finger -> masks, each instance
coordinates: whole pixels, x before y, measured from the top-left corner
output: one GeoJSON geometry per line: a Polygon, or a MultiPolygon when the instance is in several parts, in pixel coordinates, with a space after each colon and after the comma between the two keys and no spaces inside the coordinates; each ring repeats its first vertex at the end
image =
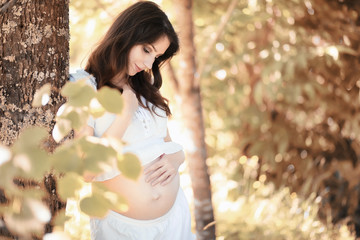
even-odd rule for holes
{"type": "Polygon", "coordinates": [[[162,182],[161,183],[161,184],[159,185],[164,186],[171,182],[175,175],[171,175],[162,182]]]}
{"type": "Polygon", "coordinates": [[[149,166],[145,168],[144,169],[144,174],[146,175],[151,173],[158,169],[158,167],[153,165],[149,166]]]}
{"type": "Polygon", "coordinates": [[[146,182],[152,182],[158,178],[166,172],[166,169],[162,168],[159,169],[148,175],[145,179],[146,182]]]}
{"type": "Polygon", "coordinates": [[[95,177],[93,176],[86,176],[85,178],[84,176],[84,181],[88,183],[93,181],[95,177]]]}
{"type": "Polygon", "coordinates": [[[161,176],[161,179],[160,177],[155,181],[153,182],[155,185],[159,183],[161,183],[162,186],[166,185],[169,182],[175,177],[176,173],[174,170],[169,170],[161,176]]]}
{"type": "Polygon", "coordinates": [[[161,162],[157,162],[153,164],[152,163],[149,167],[148,165],[144,170],[144,173],[145,175],[150,173],[151,172],[155,171],[163,166],[163,163],[161,162]]]}
{"type": "Polygon", "coordinates": [[[169,176],[169,175],[165,173],[162,175],[157,179],[150,184],[153,186],[154,186],[166,180],[169,176]]]}
{"type": "Polygon", "coordinates": [[[163,158],[165,154],[163,154],[159,156],[158,159],[159,160],[157,160],[152,164],[151,164],[146,167],[145,167],[144,171],[148,171],[155,170],[161,166],[165,164],[164,163],[163,158]]]}

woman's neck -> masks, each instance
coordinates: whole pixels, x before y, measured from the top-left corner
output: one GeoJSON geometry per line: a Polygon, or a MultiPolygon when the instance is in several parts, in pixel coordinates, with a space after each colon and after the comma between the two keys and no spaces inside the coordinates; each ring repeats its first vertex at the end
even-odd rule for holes
{"type": "Polygon", "coordinates": [[[127,74],[123,73],[122,74],[118,74],[114,76],[114,77],[111,81],[112,84],[117,87],[121,89],[123,89],[123,86],[128,83],[129,77],[127,74]]]}

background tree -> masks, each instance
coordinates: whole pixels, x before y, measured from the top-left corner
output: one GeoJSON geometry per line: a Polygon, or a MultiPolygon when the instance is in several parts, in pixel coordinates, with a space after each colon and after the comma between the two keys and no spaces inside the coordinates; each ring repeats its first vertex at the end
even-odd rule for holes
{"type": "Polygon", "coordinates": [[[189,159],[189,166],[194,195],[197,236],[200,239],[213,239],[215,236],[214,218],[211,195],[211,187],[207,163],[206,164],[207,154],[207,149],[205,141],[205,132],[201,93],[201,83],[203,71],[214,46],[223,33],[226,26],[238,2],[237,0],[232,0],[219,24],[215,24],[216,31],[205,44],[201,45],[204,55],[197,55],[197,47],[194,41],[195,37],[194,20],[193,14],[194,10],[192,1],[181,1],[177,9],[177,21],[180,35],[179,35],[182,45],[179,58],[178,70],[175,72],[171,65],[168,66],[169,77],[172,81],[172,86],[176,94],[181,98],[180,102],[183,122],[189,132],[188,136],[190,141],[195,145],[186,152],[189,159]]]}
{"type": "MultiPolygon", "coordinates": [[[[212,60],[205,68],[204,77],[208,81],[202,81],[202,89],[206,122],[207,136],[206,140],[209,146],[209,162],[212,169],[228,168],[233,170],[227,177],[237,183],[227,192],[234,200],[241,199],[245,187],[258,188],[263,182],[272,183],[279,189],[288,186],[293,197],[305,199],[315,193],[320,204],[319,215],[326,222],[328,218],[335,224],[346,220],[358,233],[358,192],[359,180],[359,113],[359,72],[355,70],[359,65],[359,4],[352,1],[278,1],[243,1],[235,11],[225,34],[219,39],[211,56],[212,60]],[[245,164],[254,164],[255,168],[248,172],[245,168],[245,164]],[[243,181],[251,178],[250,184],[243,181]]],[[[223,14],[226,5],[220,2],[212,1],[206,7],[202,7],[201,18],[196,21],[199,30],[210,35],[215,28],[210,24],[214,16],[206,15],[210,9],[216,9],[213,14],[223,14]]],[[[205,42],[209,35],[199,35],[198,44],[205,42]]],[[[244,229],[233,230],[233,236],[241,236],[241,231],[248,231],[244,229]]]]}
{"type": "MultiPolygon", "coordinates": [[[[32,126],[40,126],[45,128],[50,132],[54,124],[54,116],[59,105],[62,101],[58,90],[64,85],[68,77],[69,53],[69,32],[68,1],[61,1],[1,0],[0,5],[0,27],[1,31],[0,56],[0,142],[4,145],[11,146],[22,130],[32,126]],[[51,84],[51,94],[47,105],[40,108],[33,108],[31,104],[36,90],[47,83],[51,84]]],[[[40,186],[47,190],[48,194],[45,198],[50,206],[53,214],[63,206],[56,196],[55,183],[52,176],[47,176],[43,182],[33,182],[18,180],[17,185],[32,187],[40,186]]],[[[49,137],[44,146],[47,150],[53,150],[55,145],[53,140],[49,137]]],[[[0,235],[9,235],[3,223],[1,225],[0,235]]],[[[7,202],[2,193],[1,203],[7,202]]],[[[49,227],[46,231],[51,231],[49,227]]]]}
{"type": "Polygon", "coordinates": [[[181,99],[181,114],[186,130],[185,134],[191,144],[187,145],[186,151],[193,191],[194,199],[194,206],[196,226],[196,231],[197,239],[215,239],[215,229],[213,209],[211,195],[211,187],[208,169],[206,162],[207,156],[207,152],[205,142],[205,133],[203,117],[200,90],[200,86],[196,78],[197,67],[196,64],[196,48],[194,43],[193,4],[192,0],[177,1],[177,21],[181,46],[179,57],[179,68],[176,74],[172,67],[168,66],[173,88],[176,93],[181,99]]]}

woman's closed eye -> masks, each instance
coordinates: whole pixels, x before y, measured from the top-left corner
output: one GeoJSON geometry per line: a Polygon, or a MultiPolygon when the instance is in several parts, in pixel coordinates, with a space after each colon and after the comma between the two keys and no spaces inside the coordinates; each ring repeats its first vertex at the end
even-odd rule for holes
{"type": "Polygon", "coordinates": [[[150,53],[151,50],[149,48],[145,47],[143,47],[143,51],[146,53],[150,53]]]}
{"type": "MultiPolygon", "coordinates": [[[[148,54],[149,54],[153,51],[152,50],[150,47],[144,46],[143,49],[144,52],[148,54]]],[[[159,58],[162,54],[159,54],[155,56],[155,59],[159,58]]]]}

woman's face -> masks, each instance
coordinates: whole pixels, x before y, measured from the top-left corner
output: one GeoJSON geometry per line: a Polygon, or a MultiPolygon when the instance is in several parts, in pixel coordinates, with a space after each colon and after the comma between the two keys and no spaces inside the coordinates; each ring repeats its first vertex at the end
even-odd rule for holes
{"type": "Polygon", "coordinates": [[[146,69],[151,69],[155,59],[165,53],[170,44],[168,37],[164,35],[157,40],[153,43],[149,44],[142,44],[136,45],[132,47],[129,53],[128,66],[128,72],[127,72],[129,76],[133,76],[137,73],[146,69]]]}

